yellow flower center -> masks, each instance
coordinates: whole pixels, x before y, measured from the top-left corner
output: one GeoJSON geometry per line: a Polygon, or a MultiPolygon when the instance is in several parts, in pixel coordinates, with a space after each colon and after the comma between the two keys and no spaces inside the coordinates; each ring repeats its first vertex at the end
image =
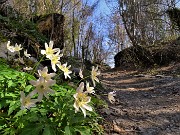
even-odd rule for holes
{"type": "Polygon", "coordinates": [[[78,93],[77,98],[77,102],[79,105],[80,106],[86,104],[86,103],[88,100],[87,95],[83,93],[78,93]]]}
{"type": "Polygon", "coordinates": [[[69,69],[68,68],[64,68],[64,72],[67,72],[65,73],[69,72],[69,69]]]}
{"type": "Polygon", "coordinates": [[[45,77],[46,79],[47,73],[43,73],[41,75],[44,79],[45,77]]]}
{"type": "Polygon", "coordinates": [[[53,54],[54,53],[53,49],[49,48],[47,48],[46,53],[46,54],[50,55],[48,54],[53,54]]]}
{"type": "Polygon", "coordinates": [[[43,92],[45,90],[45,86],[43,85],[39,85],[37,89],[38,89],[39,92],[43,92]]]}
{"type": "Polygon", "coordinates": [[[26,98],[24,102],[24,106],[28,106],[31,102],[30,103],[30,98],[26,98]]]}
{"type": "Polygon", "coordinates": [[[52,60],[51,60],[53,64],[56,64],[58,61],[58,57],[57,56],[53,56],[52,60]]]}

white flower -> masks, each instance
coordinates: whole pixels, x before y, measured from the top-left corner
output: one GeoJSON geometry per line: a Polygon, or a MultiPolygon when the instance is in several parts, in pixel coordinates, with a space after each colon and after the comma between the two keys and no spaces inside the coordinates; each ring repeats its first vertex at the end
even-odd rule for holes
{"type": "Polygon", "coordinates": [[[80,68],[79,75],[83,80],[83,74],[81,69],[80,68]]]}
{"type": "Polygon", "coordinates": [[[18,45],[16,42],[14,49],[14,51],[18,51],[17,52],[21,50],[22,50],[21,45],[22,44],[18,45]]]}
{"type": "Polygon", "coordinates": [[[59,51],[55,54],[54,54],[50,57],[52,69],[53,69],[55,73],[56,71],[56,65],[61,63],[60,62],[59,60],[61,59],[59,58],[63,56],[61,53],[59,56],[60,51],[59,51]]]}
{"type": "Polygon", "coordinates": [[[72,96],[75,98],[75,102],[73,106],[74,106],[75,110],[75,113],[79,111],[79,107],[81,109],[84,115],[85,118],[86,116],[86,110],[92,111],[92,107],[87,104],[91,101],[91,97],[87,96],[87,94],[83,92],[84,87],[84,83],[82,81],[77,89],[77,93],[72,96]]]}
{"type": "Polygon", "coordinates": [[[114,92],[109,92],[108,94],[108,98],[111,103],[114,103],[115,101],[114,95],[115,97],[116,95],[116,91],[112,91],[114,92]]]}
{"type": "Polygon", "coordinates": [[[53,46],[54,42],[52,41],[49,42],[49,47],[47,43],[45,43],[45,49],[47,50],[41,50],[41,54],[44,54],[42,55],[46,54],[46,57],[50,59],[52,56],[53,55],[55,54],[53,53],[60,51],[60,49],[58,48],[54,48],[53,50],[53,46]]]}
{"type": "Polygon", "coordinates": [[[29,94],[26,98],[24,93],[22,90],[20,94],[21,94],[20,103],[21,101],[21,108],[22,110],[26,108],[29,109],[32,107],[33,107],[37,106],[34,104],[39,100],[35,99],[31,99],[31,94],[29,94]]]}
{"type": "Polygon", "coordinates": [[[54,85],[56,81],[55,80],[51,80],[45,81],[45,79],[44,78],[40,76],[40,77],[37,81],[31,80],[30,83],[34,86],[36,87],[34,91],[32,91],[32,94],[34,94],[38,93],[38,101],[41,101],[43,97],[43,94],[48,100],[49,98],[49,96],[47,94],[49,93],[54,94],[54,91],[52,89],[48,88],[53,85],[53,83],[54,85]]]}
{"type": "Polygon", "coordinates": [[[98,71],[98,65],[95,69],[94,67],[93,65],[91,73],[91,78],[94,86],[95,88],[95,81],[98,82],[99,82],[99,78],[98,80],[97,76],[100,75],[100,71],[98,71]]]}
{"type": "Polygon", "coordinates": [[[17,52],[15,51],[19,52],[21,49],[22,51],[21,44],[19,46],[16,42],[15,47],[14,46],[10,46],[10,41],[8,41],[7,45],[7,49],[11,52],[17,52]]]}
{"type": "Polygon", "coordinates": [[[31,67],[27,67],[23,68],[23,69],[28,71],[34,69],[31,67]]]}
{"type": "Polygon", "coordinates": [[[27,53],[27,49],[26,51],[25,49],[24,54],[27,58],[30,58],[31,55],[27,53]]]}
{"type": "Polygon", "coordinates": [[[89,82],[86,82],[86,92],[84,93],[90,93],[94,94],[95,93],[94,88],[95,87],[89,87],[89,82]]]}
{"type": "Polygon", "coordinates": [[[10,46],[10,41],[8,41],[7,45],[7,49],[11,52],[15,52],[14,46],[10,46]]]}
{"type": "Polygon", "coordinates": [[[69,74],[73,73],[72,72],[72,71],[69,70],[71,66],[70,64],[67,68],[67,63],[66,63],[62,65],[61,64],[57,64],[57,65],[64,73],[65,78],[66,80],[68,76],[71,80],[71,78],[69,74]]]}
{"type": "Polygon", "coordinates": [[[38,70],[39,75],[41,78],[41,76],[46,80],[44,81],[52,80],[50,79],[56,75],[57,74],[53,73],[48,74],[48,70],[47,66],[42,69],[44,70],[38,70]]]}

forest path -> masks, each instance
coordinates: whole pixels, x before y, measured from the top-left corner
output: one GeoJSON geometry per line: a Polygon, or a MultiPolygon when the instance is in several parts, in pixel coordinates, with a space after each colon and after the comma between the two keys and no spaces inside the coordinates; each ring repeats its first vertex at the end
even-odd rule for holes
{"type": "Polygon", "coordinates": [[[106,135],[180,135],[180,77],[167,76],[163,75],[156,75],[156,76],[145,74],[138,74],[137,71],[118,71],[113,70],[107,71],[102,73],[101,80],[103,86],[106,92],[116,91],[116,102],[113,104],[109,104],[109,109],[102,109],[101,112],[102,116],[104,117],[106,121],[105,128],[107,131],[106,135]]]}

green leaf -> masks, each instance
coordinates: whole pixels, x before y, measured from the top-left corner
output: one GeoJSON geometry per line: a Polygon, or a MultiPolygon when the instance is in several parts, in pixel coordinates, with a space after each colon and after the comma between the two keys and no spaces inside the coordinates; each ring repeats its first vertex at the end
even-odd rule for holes
{"type": "Polygon", "coordinates": [[[29,85],[25,87],[25,91],[28,92],[34,87],[31,85],[29,85]]]}
{"type": "Polygon", "coordinates": [[[76,122],[76,124],[81,123],[83,123],[85,120],[83,116],[78,117],[78,116],[74,117],[71,117],[70,122],[71,124],[75,124],[76,122]]]}
{"type": "Polygon", "coordinates": [[[35,80],[37,79],[33,76],[29,74],[26,74],[28,80],[35,80]]]}
{"type": "Polygon", "coordinates": [[[41,109],[39,110],[41,114],[42,115],[46,115],[47,114],[47,110],[45,109],[41,109]]]}
{"type": "Polygon", "coordinates": [[[6,125],[4,120],[0,120],[0,130],[1,130],[7,127],[7,125],[6,125]]]}
{"type": "Polygon", "coordinates": [[[29,114],[27,119],[32,122],[38,121],[39,118],[37,113],[35,111],[34,113],[31,113],[30,116],[29,114]]]}
{"type": "Polygon", "coordinates": [[[18,75],[15,71],[13,75],[12,73],[11,76],[12,79],[16,79],[18,75]]]}
{"type": "Polygon", "coordinates": [[[8,112],[8,115],[10,115],[15,109],[19,107],[19,102],[17,101],[11,101],[10,104],[8,112]]]}
{"type": "Polygon", "coordinates": [[[7,93],[6,92],[5,97],[10,97],[12,98],[10,99],[15,98],[18,96],[16,94],[12,93],[7,93]]]}
{"type": "Polygon", "coordinates": [[[82,127],[77,127],[73,129],[78,132],[82,135],[91,135],[92,134],[90,129],[89,128],[89,127],[84,126],[82,127]]]}
{"type": "Polygon", "coordinates": [[[26,109],[24,110],[20,110],[19,113],[18,111],[14,117],[15,118],[23,115],[26,114],[27,110],[26,109]]]}
{"type": "Polygon", "coordinates": [[[0,76],[0,80],[4,80],[5,78],[2,76],[0,76]]]}
{"type": "Polygon", "coordinates": [[[39,124],[34,124],[30,126],[23,129],[23,131],[19,134],[22,135],[39,135],[42,130],[44,126],[39,124]]]}
{"type": "Polygon", "coordinates": [[[69,126],[66,126],[65,129],[65,135],[72,135],[70,130],[69,126]]]}
{"type": "Polygon", "coordinates": [[[4,107],[8,105],[5,100],[2,100],[0,103],[0,110],[3,106],[4,107]]]}
{"type": "Polygon", "coordinates": [[[12,86],[15,86],[14,82],[11,80],[9,80],[8,83],[8,88],[12,86]]]}
{"type": "Polygon", "coordinates": [[[53,129],[48,125],[46,126],[45,127],[45,128],[43,132],[43,135],[55,135],[55,133],[53,129]]]}

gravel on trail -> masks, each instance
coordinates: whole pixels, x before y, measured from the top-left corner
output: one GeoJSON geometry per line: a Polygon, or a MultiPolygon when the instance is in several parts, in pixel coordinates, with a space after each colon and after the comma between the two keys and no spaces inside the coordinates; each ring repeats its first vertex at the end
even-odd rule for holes
{"type": "Polygon", "coordinates": [[[114,104],[108,103],[110,105],[105,110],[105,108],[100,111],[101,115],[105,118],[105,122],[104,127],[106,131],[106,135],[180,135],[180,77],[176,76],[168,75],[161,75],[139,74],[135,71],[115,70],[103,72],[100,78],[102,84],[105,89],[106,93],[113,91],[116,91],[116,100],[114,104]]]}

